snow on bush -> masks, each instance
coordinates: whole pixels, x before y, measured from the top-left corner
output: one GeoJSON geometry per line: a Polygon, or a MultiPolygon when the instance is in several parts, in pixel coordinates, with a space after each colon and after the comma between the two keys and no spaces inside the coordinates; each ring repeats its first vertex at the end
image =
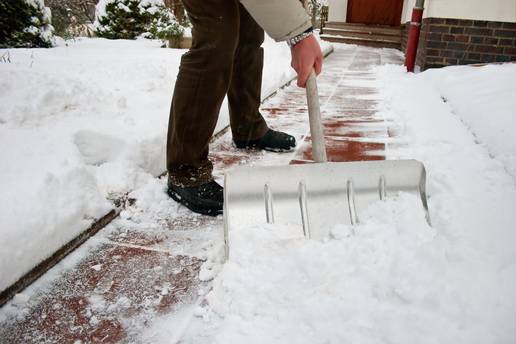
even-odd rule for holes
{"type": "Polygon", "coordinates": [[[69,0],[65,1],[61,0],[46,0],[45,4],[52,10],[52,24],[55,29],[55,34],[65,38],[69,38],[82,35],[91,36],[92,30],[88,30],[88,27],[95,21],[95,7],[98,1],[94,0],[69,0]]]}
{"type": "Polygon", "coordinates": [[[149,32],[152,37],[161,39],[165,39],[174,38],[178,39],[182,37],[184,33],[183,27],[179,24],[171,11],[165,8],[165,10],[161,10],[157,12],[155,17],[153,18],[149,27],[149,32]]]}
{"type": "Polygon", "coordinates": [[[14,0],[4,1],[0,1],[0,48],[19,47],[31,48],[32,47],[53,47],[53,28],[51,24],[51,14],[50,9],[46,7],[43,0],[14,0]]]}
{"type": "Polygon", "coordinates": [[[133,39],[139,36],[150,38],[168,39],[169,38],[180,38],[183,34],[183,28],[177,21],[170,9],[165,6],[162,0],[100,0],[96,8],[96,12],[95,29],[98,36],[113,39],[133,39]]]}

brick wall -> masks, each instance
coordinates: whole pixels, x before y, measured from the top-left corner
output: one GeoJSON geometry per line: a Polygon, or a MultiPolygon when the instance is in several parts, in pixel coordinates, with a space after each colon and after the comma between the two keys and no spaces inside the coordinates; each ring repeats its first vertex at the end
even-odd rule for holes
{"type": "MultiPolygon", "coordinates": [[[[455,65],[516,61],[516,23],[436,18],[425,18],[422,25],[420,43],[418,49],[417,64],[424,69],[455,65]]],[[[405,52],[409,23],[407,23],[403,31],[402,48],[405,52]]]]}

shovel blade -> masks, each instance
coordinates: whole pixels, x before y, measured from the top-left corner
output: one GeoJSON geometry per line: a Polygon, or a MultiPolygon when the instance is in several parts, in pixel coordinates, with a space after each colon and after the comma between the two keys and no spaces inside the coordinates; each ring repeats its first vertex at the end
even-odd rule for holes
{"type": "Polygon", "coordinates": [[[359,223],[361,212],[372,203],[401,192],[413,194],[419,198],[430,223],[426,194],[426,172],[423,164],[415,160],[387,160],[381,161],[329,163],[265,167],[240,167],[226,173],[224,189],[224,233],[227,259],[229,252],[229,238],[232,232],[244,227],[269,223],[281,223],[297,225],[303,228],[306,236],[317,239],[327,236],[332,227],[338,224],[348,224],[353,225],[359,223]]]}

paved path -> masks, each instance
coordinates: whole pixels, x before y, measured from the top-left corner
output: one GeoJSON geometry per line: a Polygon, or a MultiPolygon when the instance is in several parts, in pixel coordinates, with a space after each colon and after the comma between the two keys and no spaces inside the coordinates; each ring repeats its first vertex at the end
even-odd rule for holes
{"type": "MultiPolygon", "coordinates": [[[[208,256],[215,253],[221,244],[222,219],[193,215],[162,195],[165,185],[164,178],[135,196],[137,200],[128,200],[128,206],[121,216],[20,295],[0,310],[0,343],[78,343],[153,342],[141,335],[158,316],[181,311],[185,306],[197,302],[209,288],[211,276],[208,266],[201,267],[208,256]],[[152,192],[160,195],[149,197],[152,192]]],[[[338,46],[335,52],[326,59],[324,72],[318,79],[329,161],[384,160],[385,142],[390,135],[389,124],[378,115],[376,109],[378,98],[374,74],[370,69],[375,65],[389,63],[402,64],[401,55],[395,51],[351,46],[338,46]]],[[[295,153],[281,154],[241,151],[232,146],[230,133],[224,134],[215,141],[211,148],[211,157],[215,163],[218,179],[228,169],[240,164],[270,165],[274,164],[305,163],[311,160],[310,137],[305,135],[308,130],[305,91],[290,85],[267,101],[262,109],[271,127],[293,133],[301,143],[295,153]]]]}

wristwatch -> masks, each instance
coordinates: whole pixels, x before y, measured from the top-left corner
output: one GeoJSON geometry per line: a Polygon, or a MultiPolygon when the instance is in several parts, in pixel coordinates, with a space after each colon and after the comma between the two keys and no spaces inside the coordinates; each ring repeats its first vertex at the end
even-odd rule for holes
{"type": "Polygon", "coordinates": [[[294,37],[287,39],[287,41],[286,41],[289,47],[291,47],[291,48],[300,42],[304,39],[312,35],[313,35],[313,27],[311,27],[302,33],[294,37]]]}

